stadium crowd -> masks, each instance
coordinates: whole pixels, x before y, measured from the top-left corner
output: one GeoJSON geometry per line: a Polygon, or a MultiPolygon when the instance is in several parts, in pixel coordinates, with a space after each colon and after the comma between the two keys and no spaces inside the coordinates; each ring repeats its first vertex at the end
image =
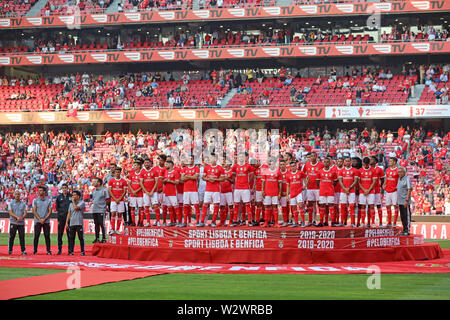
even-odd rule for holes
{"type": "Polygon", "coordinates": [[[114,75],[96,75],[87,73],[67,74],[36,78],[31,77],[25,78],[5,77],[1,80],[0,91],[0,101],[5,102],[9,110],[68,111],[70,115],[82,110],[153,108],[221,107],[223,98],[232,88],[236,91],[226,106],[298,105],[339,104],[355,105],[405,103],[409,96],[415,96],[414,88],[417,83],[426,85],[419,102],[427,103],[447,104],[450,86],[448,82],[449,65],[406,65],[394,72],[388,66],[368,66],[347,68],[338,76],[337,67],[331,67],[327,74],[320,74],[316,77],[302,77],[301,73],[285,67],[267,70],[256,69],[236,70],[227,70],[223,69],[197,72],[148,72],[114,75]],[[17,105],[22,101],[26,104],[17,105]]]}
{"type": "MultiPolygon", "coordinates": [[[[1,184],[0,191],[1,207],[5,209],[6,204],[12,197],[14,190],[19,190],[29,206],[36,195],[36,188],[40,185],[46,185],[52,197],[56,197],[63,183],[67,183],[74,189],[83,190],[83,199],[89,202],[92,189],[91,180],[94,176],[104,178],[113,164],[120,166],[126,177],[132,167],[132,159],[148,157],[156,162],[158,154],[172,155],[177,146],[169,134],[159,134],[146,132],[128,133],[108,132],[99,140],[88,134],[45,131],[41,133],[36,132],[19,134],[8,133],[1,135],[1,184]],[[99,144],[107,147],[101,152],[95,151],[99,144]]],[[[405,128],[401,127],[398,132],[372,129],[356,130],[338,130],[333,134],[327,129],[308,130],[299,134],[288,134],[283,132],[280,138],[282,153],[290,152],[303,165],[306,161],[306,153],[316,151],[320,160],[329,155],[335,160],[346,156],[362,158],[366,156],[376,156],[381,166],[387,166],[387,158],[396,157],[400,166],[406,167],[413,177],[415,185],[413,197],[416,204],[415,209],[417,213],[431,214],[431,210],[426,210],[428,202],[432,204],[433,213],[438,211],[436,205],[448,198],[450,177],[447,162],[450,133],[438,135],[432,131],[426,131],[422,128],[405,128]],[[421,190],[427,190],[425,195],[421,190]]]]}

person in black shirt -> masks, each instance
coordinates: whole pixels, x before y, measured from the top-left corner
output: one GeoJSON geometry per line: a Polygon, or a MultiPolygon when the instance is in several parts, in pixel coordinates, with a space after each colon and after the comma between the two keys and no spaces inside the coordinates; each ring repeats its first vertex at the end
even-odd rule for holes
{"type": "MultiPolygon", "coordinates": [[[[58,222],[58,234],[57,238],[58,248],[58,255],[62,255],[62,250],[63,236],[65,228],[66,222],[69,206],[72,201],[72,196],[69,192],[68,184],[62,184],[62,194],[58,195],[55,202],[57,214],[58,222]]],[[[68,238],[68,230],[66,229],[67,240],[68,238]]]]}

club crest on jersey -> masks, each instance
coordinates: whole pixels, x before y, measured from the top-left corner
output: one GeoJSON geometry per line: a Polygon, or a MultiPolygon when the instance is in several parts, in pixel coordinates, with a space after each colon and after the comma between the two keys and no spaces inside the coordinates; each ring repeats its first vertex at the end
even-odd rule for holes
{"type": "Polygon", "coordinates": [[[280,239],[278,246],[280,247],[278,248],[283,248],[284,244],[285,243],[281,240],[280,239]]]}

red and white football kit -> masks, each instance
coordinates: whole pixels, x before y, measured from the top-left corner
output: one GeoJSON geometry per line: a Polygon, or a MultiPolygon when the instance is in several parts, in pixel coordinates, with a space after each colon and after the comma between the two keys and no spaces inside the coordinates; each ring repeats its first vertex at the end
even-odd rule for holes
{"type": "MultiPolygon", "coordinates": [[[[366,190],[370,189],[375,179],[377,179],[375,171],[372,167],[367,168],[367,169],[363,167],[363,168],[359,169],[359,172],[360,186],[366,190]]],[[[373,205],[375,201],[375,188],[373,187],[370,191],[368,195],[364,195],[364,191],[360,188],[359,199],[359,204],[362,205],[373,205]]]]}
{"type": "Polygon", "coordinates": [[[232,170],[235,175],[235,179],[234,202],[237,203],[243,202],[246,203],[250,202],[250,188],[249,177],[250,173],[255,171],[255,169],[251,164],[246,163],[242,165],[236,164],[232,167],[232,170]]]}
{"type": "Polygon", "coordinates": [[[336,171],[331,168],[327,169],[323,168],[317,172],[316,177],[317,180],[320,180],[319,191],[319,204],[331,205],[334,204],[334,183],[337,179],[337,175],[336,171]]]}
{"type": "MultiPolygon", "coordinates": [[[[348,210],[350,211],[351,221],[352,224],[355,224],[355,202],[356,204],[355,186],[358,184],[354,183],[356,184],[350,189],[348,195],[341,187],[340,200],[341,222],[346,224],[348,217],[348,210]]],[[[341,180],[345,188],[349,188],[359,177],[359,173],[358,169],[351,167],[344,167],[339,174],[339,180],[341,180]]]]}
{"type": "Polygon", "coordinates": [[[324,167],[316,174],[316,179],[320,180],[319,189],[319,205],[320,223],[321,225],[324,221],[328,222],[328,212],[331,216],[331,220],[334,222],[336,219],[335,215],[334,196],[334,184],[337,179],[337,171],[330,168],[327,171],[324,167]]]}
{"type": "MultiPolygon", "coordinates": [[[[127,189],[127,182],[124,178],[120,178],[118,181],[116,178],[111,178],[108,183],[108,186],[111,190],[112,195],[113,194],[115,198],[118,198],[122,196],[127,189]]],[[[123,196],[118,204],[112,198],[111,201],[111,212],[121,212],[121,213],[125,212],[124,200],[123,196]]]]}
{"type": "Polygon", "coordinates": [[[377,180],[375,186],[375,203],[373,204],[381,206],[382,205],[381,192],[381,178],[385,177],[384,176],[384,173],[382,167],[376,166],[372,168],[375,170],[375,175],[377,178],[377,180]]]}
{"type": "Polygon", "coordinates": [[[396,205],[398,204],[397,195],[397,187],[399,176],[397,167],[393,168],[388,168],[387,167],[385,176],[386,182],[385,188],[386,196],[385,198],[386,206],[396,205]]]}
{"type": "Polygon", "coordinates": [[[143,192],[140,185],[141,174],[142,170],[138,173],[133,170],[129,173],[130,190],[129,191],[129,203],[130,207],[134,208],[139,207],[139,208],[143,207],[143,192]],[[132,190],[133,191],[137,190],[139,189],[136,194],[133,194],[132,190]]]}
{"type": "Polygon", "coordinates": [[[303,181],[306,177],[306,174],[301,171],[297,170],[294,172],[290,172],[287,176],[286,181],[289,186],[289,194],[291,210],[292,214],[294,218],[295,224],[298,224],[298,207],[300,204],[300,213],[302,222],[306,221],[305,220],[305,212],[303,194],[303,181]]]}
{"type": "Polygon", "coordinates": [[[150,197],[146,192],[143,192],[143,197],[144,207],[149,207],[149,206],[158,204],[158,199],[157,192],[156,187],[155,189],[156,180],[158,177],[159,179],[159,174],[153,167],[149,170],[148,170],[144,168],[141,170],[141,177],[145,190],[146,191],[150,193],[155,187],[154,194],[150,197]]]}
{"type": "Polygon", "coordinates": [[[120,213],[123,213],[125,212],[124,197],[121,196],[126,194],[126,190],[128,189],[127,182],[124,178],[117,179],[115,178],[111,178],[108,183],[108,187],[115,198],[120,200],[118,203],[111,198],[111,207],[110,205],[111,212],[117,212],[119,213],[116,217],[111,215],[110,224],[111,222],[111,228],[114,232],[120,230],[121,226],[122,217],[120,213]]]}
{"type": "MultiPolygon", "coordinates": [[[[302,170],[309,178],[308,184],[306,188],[306,200],[309,201],[319,201],[319,186],[317,183],[317,173],[324,167],[323,163],[317,161],[314,165],[310,162],[308,162],[303,166],[303,170],[302,170]]],[[[333,194],[334,196],[334,191],[333,194]]]]}
{"type": "Polygon", "coordinates": [[[399,176],[397,167],[392,168],[386,168],[385,178],[386,182],[385,189],[386,194],[385,198],[386,210],[387,208],[388,224],[391,225],[392,223],[392,215],[391,206],[395,206],[394,224],[396,224],[398,218],[399,210],[398,206],[397,187],[399,176]]]}
{"type": "MultiPolygon", "coordinates": [[[[176,184],[168,182],[163,184],[163,205],[167,207],[169,212],[171,223],[175,223],[176,218],[174,214],[178,214],[178,219],[181,223],[180,211],[176,211],[178,207],[177,191],[176,184]]],[[[180,179],[180,173],[174,169],[170,171],[166,170],[164,174],[164,178],[172,181],[176,181],[180,179]]],[[[165,224],[166,219],[165,214],[165,210],[163,210],[163,220],[165,224]]]]}
{"type": "MultiPolygon", "coordinates": [[[[205,224],[205,220],[209,204],[214,203],[213,210],[213,215],[211,223],[215,223],[219,212],[220,196],[220,182],[218,181],[212,182],[207,180],[206,185],[205,194],[204,198],[204,202],[202,210],[201,222],[205,224]]],[[[214,166],[210,165],[207,165],[204,170],[204,177],[212,179],[219,179],[224,171],[222,167],[218,165],[214,166]]]]}
{"type": "Polygon", "coordinates": [[[147,223],[150,223],[150,205],[155,207],[155,214],[159,221],[159,207],[156,211],[156,207],[158,204],[158,195],[156,189],[156,179],[160,177],[157,172],[152,168],[148,170],[144,168],[141,171],[141,180],[145,190],[143,190],[143,198],[144,212],[146,217],[147,223]],[[153,192],[151,197],[145,192],[153,192]]]}
{"type": "MultiPolygon", "coordinates": [[[[184,182],[183,187],[183,204],[186,205],[194,205],[199,203],[198,194],[198,186],[197,179],[193,180],[194,179],[189,179],[184,182]]],[[[184,175],[189,176],[193,176],[197,174],[199,175],[200,171],[199,167],[195,166],[189,167],[187,166],[182,169],[181,173],[184,175]]]]}
{"type": "Polygon", "coordinates": [[[264,180],[264,190],[265,196],[263,202],[264,206],[278,205],[279,186],[279,182],[280,182],[282,178],[280,173],[277,168],[273,170],[267,169],[261,179],[264,180]]]}

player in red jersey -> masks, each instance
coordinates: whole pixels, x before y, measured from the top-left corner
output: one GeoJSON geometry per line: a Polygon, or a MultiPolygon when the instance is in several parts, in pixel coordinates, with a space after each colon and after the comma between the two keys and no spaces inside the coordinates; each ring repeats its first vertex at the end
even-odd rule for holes
{"type": "MultiPolygon", "coordinates": [[[[335,212],[335,220],[330,224],[333,226],[341,226],[341,224],[339,224],[340,212],[339,208],[340,200],[341,186],[339,182],[339,180],[335,185],[334,189],[335,195],[335,206],[334,210],[335,212]]],[[[335,165],[332,167],[336,172],[337,177],[339,178],[340,172],[342,171],[343,167],[343,160],[342,158],[338,158],[335,165]]]]}
{"type": "MultiPolygon", "coordinates": [[[[176,215],[177,219],[178,227],[182,227],[183,213],[183,209],[182,211],[183,205],[183,192],[184,188],[183,183],[180,178],[180,180],[176,187],[177,187],[177,199],[178,203],[176,215]]],[[[181,176],[182,168],[186,165],[182,162],[179,166],[175,166],[174,168],[178,173],[181,178],[181,176]]],[[[169,159],[173,161],[171,157],[169,159]]]]}
{"type": "Polygon", "coordinates": [[[110,219],[111,227],[110,235],[114,233],[118,234],[121,227],[122,215],[125,211],[124,197],[125,197],[127,190],[127,181],[123,178],[121,176],[122,169],[120,167],[116,167],[114,171],[114,177],[109,180],[108,184],[108,188],[111,200],[111,205],[110,209],[111,213],[110,219]]]}
{"type": "MultiPolygon", "coordinates": [[[[177,192],[176,186],[179,182],[180,176],[178,171],[174,170],[174,164],[172,160],[167,160],[165,163],[166,169],[163,180],[163,203],[167,208],[169,212],[171,222],[168,226],[172,227],[176,225],[176,219],[175,215],[177,207],[178,207],[177,192]]],[[[166,220],[163,220],[162,226],[167,226],[166,220]]]]}
{"type": "Polygon", "coordinates": [[[347,226],[348,210],[350,210],[351,222],[351,226],[354,227],[356,226],[355,215],[355,203],[356,201],[355,188],[358,184],[359,176],[359,172],[357,168],[352,167],[352,162],[350,157],[346,157],[344,160],[344,166],[340,172],[338,177],[341,188],[339,203],[340,203],[341,223],[345,226],[347,226]]]}
{"type": "Polygon", "coordinates": [[[287,176],[290,172],[290,168],[289,167],[289,171],[286,166],[286,162],[284,159],[280,159],[279,162],[279,170],[281,181],[281,193],[280,204],[283,218],[283,222],[280,227],[284,227],[288,226],[289,216],[288,204],[287,197],[287,176]]]}
{"type": "MultiPolygon", "coordinates": [[[[238,225],[237,221],[239,212],[240,203],[243,203],[248,218],[251,219],[250,191],[250,181],[253,174],[254,174],[255,168],[251,165],[245,161],[245,154],[239,154],[237,163],[231,168],[233,172],[235,181],[234,200],[234,204],[235,202],[233,217],[231,226],[233,227],[238,225]]],[[[245,215],[244,218],[245,221],[245,215]]]]}
{"type": "Polygon", "coordinates": [[[360,226],[361,221],[361,227],[364,227],[366,212],[366,205],[368,208],[368,222],[365,227],[375,226],[374,224],[375,214],[374,210],[375,196],[375,187],[377,178],[375,170],[370,166],[370,158],[366,156],[363,160],[363,167],[359,171],[359,187],[360,191],[359,196],[359,210],[357,226],[360,226]]]}
{"type": "Polygon", "coordinates": [[[220,225],[225,225],[227,217],[229,211],[230,213],[230,225],[233,223],[231,218],[233,214],[233,184],[234,182],[233,177],[233,173],[231,167],[231,163],[227,161],[224,166],[224,170],[221,177],[220,187],[221,189],[220,212],[220,225]]]}
{"type": "Polygon", "coordinates": [[[328,219],[325,217],[329,214],[331,217],[331,221],[335,220],[334,201],[334,185],[337,180],[337,175],[336,170],[331,169],[332,158],[328,156],[324,160],[323,164],[323,168],[317,172],[316,177],[317,182],[319,186],[319,205],[320,223],[316,226],[320,227],[329,225],[324,221],[328,219]]]}
{"type": "Polygon", "coordinates": [[[382,222],[383,218],[382,205],[381,190],[381,186],[384,182],[384,173],[383,168],[377,165],[378,163],[378,158],[375,156],[371,156],[370,161],[371,167],[374,168],[376,176],[377,176],[377,181],[375,187],[375,203],[374,210],[376,206],[376,208],[378,212],[379,222],[379,227],[383,227],[383,223],[382,222]]]}
{"type": "MultiPolygon", "coordinates": [[[[168,157],[164,154],[160,154],[158,157],[158,165],[154,167],[154,169],[158,174],[159,176],[157,188],[158,198],[158,202],[161,209],[162,207],[162,217],[165,222],[167,218],[167,208],[164,204],[163,199],[163,183],[164,175],[166,170],[165,163],[168,157]]],[[[155,211],[156,217],[156,222],[158,223],[160,222],[159,209],[156,213],[155,211]]]]}
{"type": "Polygon", "coordinates": [[[200,220],[199,196],[198,194],[198,180],[200,172],[199,167],[194,165],[194,159],[191,155],[188,165],[183,168],[181,174],[181,179],[184,183],[183,190],[184,219],[183,227],[184,227],[191,223],[191,211],[193,205],[194,207],[196,220],[198,224],[200,220]]]}
{"type": "Polygon", "coordinates": [[[213,215],[210,227],[216,227],[216,222],[219,211],[220,201],[220,188],[221,176],[224,170],[221,166],[217,165],[217,161],[216,157],[213,153],[210,158],[210,164],[204,168],[203,180],[206,181],[206,186],[201,219],[200,224],[197,224],[198,227],[204,227],[205,225],[208,208],[213,203],[213,215]]]}
{"type": "Polygon", "coordinates": [[[255,220],[252,224],[252,226],[259,226],[260,224],[261,216],[263,208],[263,201],[264,199],[262,195],[262,177],[264,173],[264,171],[268,168],[267,164],[261,164],[260,160],[258,160],[255,165],[255,201],[256,205],[255,220]]]}
{"type": "Polygon", "coordinates": [[[264,171],[262,178],[262,195],[264,199],[263,203],[265,208],[265,221],[262,227],[268,227],[270,222],[273,217],[274,220],[274,226],[279,228],[278,219],[278,204],[281,197],[282,183],[282,178],[280,173],[278,169],[275,165],[275,159],[271,158],[269,161],[269,168],[264,171]]]}
{"type": "Polygon", "coordinates": [[[307,176],[309,178],[307,187],[306,188],[306,196],[308,216],[309,222],[307,226],[311,226],[316,224],[317,203],[319,200],[319,186],[317,182],[317,173],[322,169],[324,165],[318,160],[316,151],[309,154],[309,161],[305,163],[302,170],[307,176]]]}
{"type": "Polygon", "coordinates": [[[131,225],[134,226],[136,225],[135,221],[135,217],[136,209],[137,207],[139,215],[138,226],[142,227],[143,225],[144,214],[143,197],[143,192],[140,183],[141,175],[140,177],[142,164],[140,160],[136,159],[133,163],[133,169],[130,171],[128,179],[129,192],[130,196],[128,200],[129,200],[129,204],[131,209],[131,225]]]}
{"type": "Polygon", "coordinates": [[[303,191],[304,185],[307,185],[308,179],[305,173],[298,170],[298,166],[297,162],[291,160],[290,165],[291,170],[286,179],[287,183],[287,195],[289,199],[289,203],[291,208],[292,215],[294,219],[294,223],[290,227],[299,227],[298,213],[300,212],[301,220],[301,227],[305,227],[305,209],[303,195],[303,191]]]}
{"type": "Polygon", "coordinates": [[[383,184],[383,188],[386,193],[385,198],[386,210],[387,208],[388,222],[387,227],[392,227],[392,216],[391,207],[394,206],[395,213],[394,220],[394,227],[396,224],[399,212],[398,202],[397,195],[397,186],[399,177],[397,165],[397,158],[390,158],[388,161],[389,168],[386,169],[385,176],[385,180],[383,184]]]}
{"type": "MultiPolygon", "coordinates": [[[[144,167],[141,172],[141,177],[140,182],[143,193],[143,198],[144,210],[146,217],[147,222],[145,226],[148,227],[150,226],[150,206],[155,211],[155,215],[159,218],[158,195],[157,192],[157,188],[159,177],[159,172],[152,167],[151,159],[147,158],[144,161],[144,167]],[[158,210],[158,214],[156,214],[157,209],[158,210]]],[[[157,219],[156,224],[157,224],[159,219],[157,219]]]]}

